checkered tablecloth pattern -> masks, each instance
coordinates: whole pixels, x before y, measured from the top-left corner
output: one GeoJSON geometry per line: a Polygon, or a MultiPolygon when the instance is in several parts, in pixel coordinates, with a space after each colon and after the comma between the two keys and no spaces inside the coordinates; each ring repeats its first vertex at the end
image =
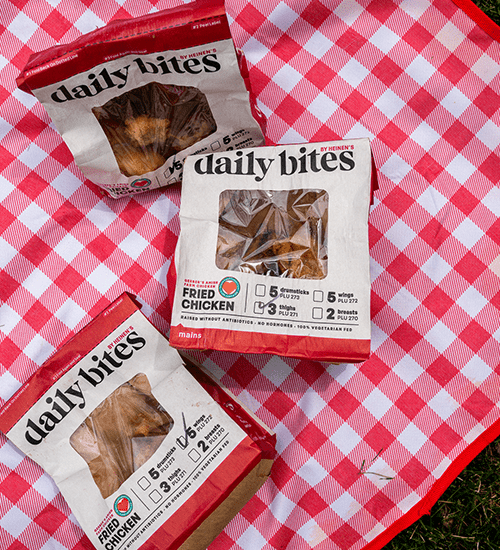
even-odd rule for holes
{"type": "MultiPolygon", "coordinates": [[[[469,0],[227,0],[226,5],[236,46],[246,54],[256,101],[267,119],[267,141],[280,144],[370,136],[380,183],[369,218],[372,285],[372,356],[361,365],[333,365],[263,356],[246,356],[213,352],[197,357],[277,433],[279,454],[270,479],[209,548],[213,550],[362,550],[378,549],[427,510],[456,475],[500,430],[500,29],[485,20],[481,27],[469,0]]],[[[178,1],[2,0],[0,12],[0,405],[6,402],[54,350],[125,290],[137,294],[146,315],[163,332],[168,331],[166,277],[178,234],[179,186],[119,200],[104,197],[94,184],[84,179],[40,103],[16,88],[15,80],[31,52],[69,41],[114,19],[140,15],[182,3],[178,1]]],[[[0,434],[0,549],[5,550],[89,550],[91,546],[50,478],[0,434]]]]}

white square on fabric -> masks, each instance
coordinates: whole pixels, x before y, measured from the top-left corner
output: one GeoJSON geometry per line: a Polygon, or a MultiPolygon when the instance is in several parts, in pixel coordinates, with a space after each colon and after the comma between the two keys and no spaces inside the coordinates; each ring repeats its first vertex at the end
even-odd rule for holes
{"type": "Polygon", "coordinates": [[[463,42],[467,37],[449,20],[440,30],[434,37],[451,52],[455,51],[463,42]]]}
{"type": "Polygon", "coordinates": [[[489,118],[482,128],[476,133],[476,137],[484,143],[489,149],[493,150],[497,149],[500,144],[500,132],[497,127],[489,118]]]}
{"type": "Polygon", "coordinates": [[[297,404],[308,418],[311,420],[319,414],[323,410],[326,405],[326,403],[321,397],[318,393],[311,389],[308,389],[301,397],[298,401],[297,404]]]}
{"type": "Polygon", "coordinates": [[[303,77],[302,74],[289,65],[285,65],[273,76],[273,81],[284,90],[288,93],[292,90],[303,77]]]}
{"type": "Polygon", "coordinates": [[[297,473],[306,481],[312,486],[314,486],[321,482],[323,479],[329,475],[329,472],[325,470],[321,464],[316,461],[312,456],[306,463],[297,470],[297,473]]]}
{"type": "Polygon", "coordinates": [[[483,237],[484,233],[470,218],[466,218],[463,222],[459,224],[457,228],[453,231],[452,235],[459,241],[468,249],[472,249],[477,242],[483,237]]]}
{"type": "Polygon", "coordinates": [[[442,389],[433,397],[428,401],[428,405],[438,416],[444,420],[447,420],[459,407],[459,403],[444,389],[442,389]]]}
{"type": "Polygon", "coordinates": [[[442,280],[452,269],[450,265],[437,253],[434,253],[421,267],[421,269],[434,283],[439,284],[442,280]]]}
{"type": "Polygon", "coordinates": [[[392,371],[404,381],[408,386],[412,384],[417,378],[423,374],[424,370],[422,367],[409,356],[407,355],[393,367],[392,371]]]}
{"type": "Polygon", "coordinates": [[[398,442],[402,445],[413,455],[417,453],[421,448],[428,440],[428,438],[414,423],[410,422],[401,433],[397,437],[398,442]]]}
{"type": "Polygon", "coordinates": [[[351,58],[341,69],[338,74],[349,84],[355,89],[370,73],[370,71],[355,59],[351,58]]]}
{"type": "Polygon", "coordinates": [[[324,123],[335,113],[338,108],[338,104],[336,103],[322,92],[320,92],[308,106],[308,111],[311,113],[323,123],[324,123]]]}
{"type": "Polygon", "coordinates": [[[59,192],[64,198],[68,199],[82,184],[82,180],[76,177],[73,173],[66,169],[65,168],[62,172],[51,181],[51,186],[59,192]]]}
{"type": "Polygon", "coordinates": [[[108,228],[111,223],[116,219],[116,215],[111,209],[104,201],[100,201],[85,215],[101,232],[108,228]]]}
{"type": "Polygon", "coordinates": [[[25,149],[19,154],[18,159],[31,169],[33,169],[41,163],[48,155],[44,150],[39,147],[34,143],[30,143],[30,146],[25,149]]]}
{"type": "Polygon", "coordinates": [[[471,69],[484,83],[489,84],[497,76],[500,71],[500,67],[497,61],[496,61],[484,52],[483,55],[472,65],[471,69]]]}
{"type": "Polygon", "coordinates": [[[466,313],[472,317],[474,317],[488,304],[488,300],[475,288],[471,286],[455,301],[466,313]]]}
{"type": "Polygon", "coordinates": [[[371,347],[372,351],[376,351],[389,337],[378,325],[372,324],[371,341],[371,347]]]}
{"type": "Polygon", "coordinates": [[[430,185],[425,188],[423,193],[419,196],[417,200],[418,204],[424,208],[427,212],[434,216],[447,204],[448,204],[448,200],[435,188],[430,185]]]}
{"type": "Polygon", "coordinates": [[[38,25],[23,12],[19,12],[17,15],[8,26],[7,29],[15,36],[24,43],[28,42],[31,37],[38,30],[38,25]]]}
{"type": "Polygon", "coordinates": [[[289,429],[281,422],[272,428],[275,433],[277,438],[276,449],[277,453],[282,453],[289,445],[295,441],[295,435],[291,433],[289,429]]]}
{"type": "Polygon", "coordinates": [[[311,548],[313,548],[328,538],[328,537],[321,527],[318,525],[314,519],[311,519],[298,529],[297,533],[302,537],[311,548]]]}
{"type": "Polygon", "coordinates": [[[4,120],[0,119],[0,140],[4,138],[9,132],[11,132],[14,127],[13,125],[12,125],[8,122],[4,120]]]}
{"type": "Polygon", "coordinates": [[[2,265],[7,266],[10,261],[16,256],[18,255],[18,251],[13,247],[6,241],[0,236],[0,256],[2,259],[2,265]]]}
{"type": "Polygon", "coordinates": [[[410,64],[406,69],[405,72],[410,76],[422,87],[432,76],[436,72],[436,68],[423,57],[419,54],[410,64]]]}
{"type": "Polygon", "coordinates": [[[391,30],[385,26],[381,26],[371,37],[369,41],[385,54],[386,54],[401,40],[399,36],[391,30]]]}
{"type": "Polygon", "coordinates": [[[129,234],[120,242],[119,246],[120,250],[124,252],[130,257],[135,260],[140,256],[149,245],[147,240],[145,239],[139,234],[132,229],[129,234]]]}
{"type": "Polygon", "coordinates": [[[56,485],[52,479],[47,473],[43,473],[43,475],[33,484],[33,488],[45,499],[50,502],[59,494],[59,490],[56,485]]]}
{"type": "MultiPolygon", "coordinates": [[[[5,371],[0,377],[0,398],[4,400],[4,401],[8,401],[21,386],[21,384],[9,371],[5,371]]],[[[2,319],[2,323],[5,327],[6,318],[5,320],[3,316],[0,312],[0,318],[2,319]]]]}
{"type": "Polygon", "coordinates": [[[492,188],[484,198],[482,199],[482,203],[492,212],[498,217],[500,217],[500,187],[497,186],[492,188]]]}
{"type": "Polygon", "coordinates": [[[347,492],[344,492],[340,497],[330,504],[330,508],[344,520],[346,521],[350,518],[356,513],[364,507],[347,492]]]}
{"type": "Polygon", "coordinates": [[[400,250],[404,250],[414,239],[416,237],[416,233],[404,222],[399,218],[398,218],[391,228],[388,229],[385,233],[385,237],[400,250]]]}
{"type": "Polygon", "coordinates": [[[296,144],[303,143],[307,140],[302,135],[292,128],[288,128],[290,129],[284,134],[280,140],[280,144],[284,145],[289,144],[296,144]]]}
{"type": "Polygon", "coordinates": [[[403,319],[407,319],[418,307],[420,305],[420,301],[403,286],[400,291],[398,291],[388,303],[403,319]]]}
{"type": "Polygon", "coordinates": [[[379,421],[389,410],[393,405],[392,401],[382,392],[376,387],[366,398],[362,403],[365,408],[379,421]]]}
{"type": "Polygon", "coordinates": [[[341,19],[346,25],[351,26],[362,13],[363,13],[364,9],[356,0],[343,0],[339,5],[334,11],[335,15],[341,19]]]}
{"type": "Polygon", "coordinates": [[[70,298],[68,298],[58,310],[54,314],[61,322],[67,326],[72,330],[84,319],[87,314],[79,305],[70,298]]]}
{"type": "Polygon", "coordinates": [[[397,115],[406,104],[400,97],[391,90],[387,89],[376,101],[374,104],[387,118],[392,119],[397,115]]]}
{"type": "Polygon", "coordinates": [[[260,550],[267,545],[267,541],[256,528],[250,525],[244,532],[236,541],[239,546],[244,550],[260,550]]]}
{"type": "Polygon", "coordinates": [[[12,505],[12,506],[3,517],[0,518],[0,526],[14,538],[18,538],[21,533],[29,526],[30,526],[32,521],[29,517],[25,515],[23,511],[16,507],[17,506],[12,505]]]}
{"type": "MultiPolygon", "coordinates": [[[[291,500],[286,497],[283,493],[279,492],[275,497],[271,503],[269,507],[272,514],[277,520],[284,524],[288,518],[295,508],[295,503],[291,500]]],[[[253,548],[249,548],[249,550],[253,550],[253,548]]]]}
{"type": "Polygon", "coordinates": [[[380,171],[396,184],[400,182],[413,168],[400,157],[396,154],[392,154],[384,164],[380,167],[380,171]]]}
{"type": "Polygon", "coordinates": [[[75,28],[76,28],[83,34],[90,32],[104,26],[104,22],[94,13],[90,10],[86,10],[78,20],[74,24],[75,28]]]}
{"type": "Polygon", "coordinates": [[[332,46],[333,42],[331,41],[319,31],[316,31],[306,43],[303,48],[316,58],[321,59],[332,46]]]}
{"type": "Polygon", "coordinates": [[[269,53],[269,48],[251,36],[245,44],[245,57],[251,64],[256,65],[269,53]]]}
{"type": "Polygon", "coordinates": [[[35,334],[31,341],[24,347],[23,353],[32,360],[39,365],[42,365],[49,356],[53,354],[56,348],[54,347],[41,336],[39,334],[35,334]]]}
{"type": "Polygon", "coordinates": [[[471,100],[466,96],[457,88],[452,88],[448,94],[440,101],[441,105],[445,108],[457,118],[459,118],[462,114],[471,104],[471,100]]]}
{"type": "Polygon", "coordinates": [[[456,339],[456,334],[448,328],[445,324],[438,320],[434,326],[425,334],[425,339],[437,350],[442,354],[456,339]]]}
{"type": "Polygon", "coordinates": [[[330,437],[330,441],[346,456],[363,440],[346,422],[330,437]]]}
{"type": "Polygon", "coordinates": [[[87,281],[102,294],[105,294],[109,289],[118,279],[115,273],[112,272],[108,267],[103,264],[99,264],[94,271],[87,276],[87,281]]]}
{"type": "Polygon", "coordinates": [[[283,2],[280,2],[274,10],[269,14],[268,19],[270,21],[283,32],[286,32],[291,25],[299,18],[299,15],[287,5],[283,2]]]}
{"type": "Polygon", "coordinates": [[[74,259],[84,248],[82,244],[69,233],[67,233],[57,244],[54,248],[55,252],[68,263],[71,263],[74,259]]]}
{"type": "Polygon", "coordinates": [[[476,355],[460,370],[461,374],[470,380],[473,384],[477,385],[481,384],[493,373],[493,369],[480,358],[476,355]]]}
{"type": "Polygon", "coordinates": [[[25,458],[27,456],[21,451],[11,442],[7,439],[4,444],[0,447],[0,463],[4,465],[14,471],[25,458]]]}
{"type": "Polygon", "coordinates": [[[463,184],[477,171],[476,167],[461,155],[457,154],[451,162],[445,167],[447,172],[456,179],[459,183],[463,184]]]}
{"type": "Polygon", "coordinates": [[[427,150],[431,149],[442,136],[426,123],[422,122],[412,133],[409,137],[423,148],[423,149],[427,150]]]}
{"type": "Polygon", "coordinates": [[[47,275],[37,268],[34,268],[30,274],[22,283],[23,289],[28,291],[37,299],[54,283],[47,275]]]}
{"type": "Polygon", "coordinates": [[[22,213],[18,215],[18,219],[27,227],[34,233],[37,233],[42,226],[50,219],[50,215],[41,208],[34,202],[31,202],[28,206],[22,213]]]}
{"type": "Polygon", "coordinates": [[[275,386],[279,387],[290,375],[293,371],[293,368],[291,367],[281,359],[279,357],[275,357],[273,361],[269,361],[261,370],[261,374],[270,380],[275,386]]]}
{"type": "Polygon", "coordinates": [[[435,469],[431,472],[433,476],[437,479],[441,477],[446,471],[452,463],[452,461],[447,457],[445,457],[435,469]]]}
{"type": "Polygon", "coordinates": [[[344,139],[352,139],[365,138],[374,139],[375,135],[365,126],[359,121],[354,124],[344,136],[344,139]]]}
{"type": "Polygon", "coordinates": [[[414,19],[417,20],[421,17],[430,6],[432,4],[427,0],[420,0],[419,2],[415,2],[415,0],[403,0],[399,6],[400,10],[401,9],[414,19]]]}
{"type": "Polygon", "coordinates": [[[154,216],[164,225],[166,225],[178,214],[179,210],[178,206],[173,203],[166,195],[162,194],[153,202],[148,207],[148,212],[154,216]]]}

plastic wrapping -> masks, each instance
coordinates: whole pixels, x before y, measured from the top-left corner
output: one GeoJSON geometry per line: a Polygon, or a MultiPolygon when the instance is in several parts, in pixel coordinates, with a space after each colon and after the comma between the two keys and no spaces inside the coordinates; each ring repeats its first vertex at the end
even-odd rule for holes
{"type": "Polygon", "coordinates": [[[151,393],[151,387],[146,375],[138,374],[120,386],[101,403],[85,420],[70,438],[70,444],[87,463],[95,482],[104,499],[114,493],[126,479],[127,479],[149,459],[160,445],[173,426],[173,420],[151,393]]]}
{"type": "Polygon", "coordinates": [[[328,194],[325,190],[299,189],[290,191],[246,190],[226,190],[219,195],[219,224],[216,259],[216,265],[221,269],[233,271],[247,272],[278,277],[304,279],[322,279],[327,276],[328,254],[327,232],[328,216],[328,194]]]}
{"type": "Polygon", "coordinates": [[[216,131],[217,127],[205,95],[195,87],[167,85],[156,82],[153,82],[131,90],[113,98],[103,105],[92,109],[110,144],[121,172],[126,176],[141,175],[161,167],[168,158],[198,142],[216,131]]]}

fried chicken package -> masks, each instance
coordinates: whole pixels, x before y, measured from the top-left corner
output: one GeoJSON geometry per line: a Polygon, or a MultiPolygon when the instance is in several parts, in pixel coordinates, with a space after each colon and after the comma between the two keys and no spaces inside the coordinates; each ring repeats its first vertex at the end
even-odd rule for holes
{"type": "Polygon", "coordinates": [[[144,316],[132,296],[123,294],[79,333],[61,347],[0,411],[0,428],[18,448],[44,468],[53,478],[96,550],[204,550],[268,477],[275,453],[275,435],[189,356],[180,356],[144,316]]]}
{"type": "Polygon", "coordinates": [[[196,0],[181,6],[129,20],[118,20],[80,37],[70,44],[56,46],[42,52],[33,54],[17,80],[18,85],[23,91],[30,92],[42,103],[68,146],[83,174],[114,198],[172,184],[181,180],[183,160],[188,154],[236,149],[263,144],[264,138],[261,128],[263,117],[250,96],[246,64],[241,52],[237,55],[231,37],[223,0],[196,0]]]}
{"type": "Polygon", "coordinates": [[[181,229],[173,264],[169,272],[169,295],[172,299],[170,342],[175,348],[224,350],[241,353],[264,353],[329,362],[359,362],[367,359],[370,352],[370,285],[368,231],[368,213],[376,183],[369,139],[256,148],[190,157],[186,160],[180,212],[181,229]]]}

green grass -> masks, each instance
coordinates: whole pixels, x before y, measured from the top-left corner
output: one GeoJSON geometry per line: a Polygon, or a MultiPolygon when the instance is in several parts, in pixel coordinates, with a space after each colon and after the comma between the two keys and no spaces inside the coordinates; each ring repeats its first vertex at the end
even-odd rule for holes
{"type": "MultiPolygon", "coordinates": [[[[492,443],[467,466],[447,489],[433,507],[429,516],[423,517],[393,539],[383,550],[500,550],[500,437],[492,443]]],[[[474,0],[475,4],[481,9],[495,22],[500,26],[500,0],[474,0]]]]}

